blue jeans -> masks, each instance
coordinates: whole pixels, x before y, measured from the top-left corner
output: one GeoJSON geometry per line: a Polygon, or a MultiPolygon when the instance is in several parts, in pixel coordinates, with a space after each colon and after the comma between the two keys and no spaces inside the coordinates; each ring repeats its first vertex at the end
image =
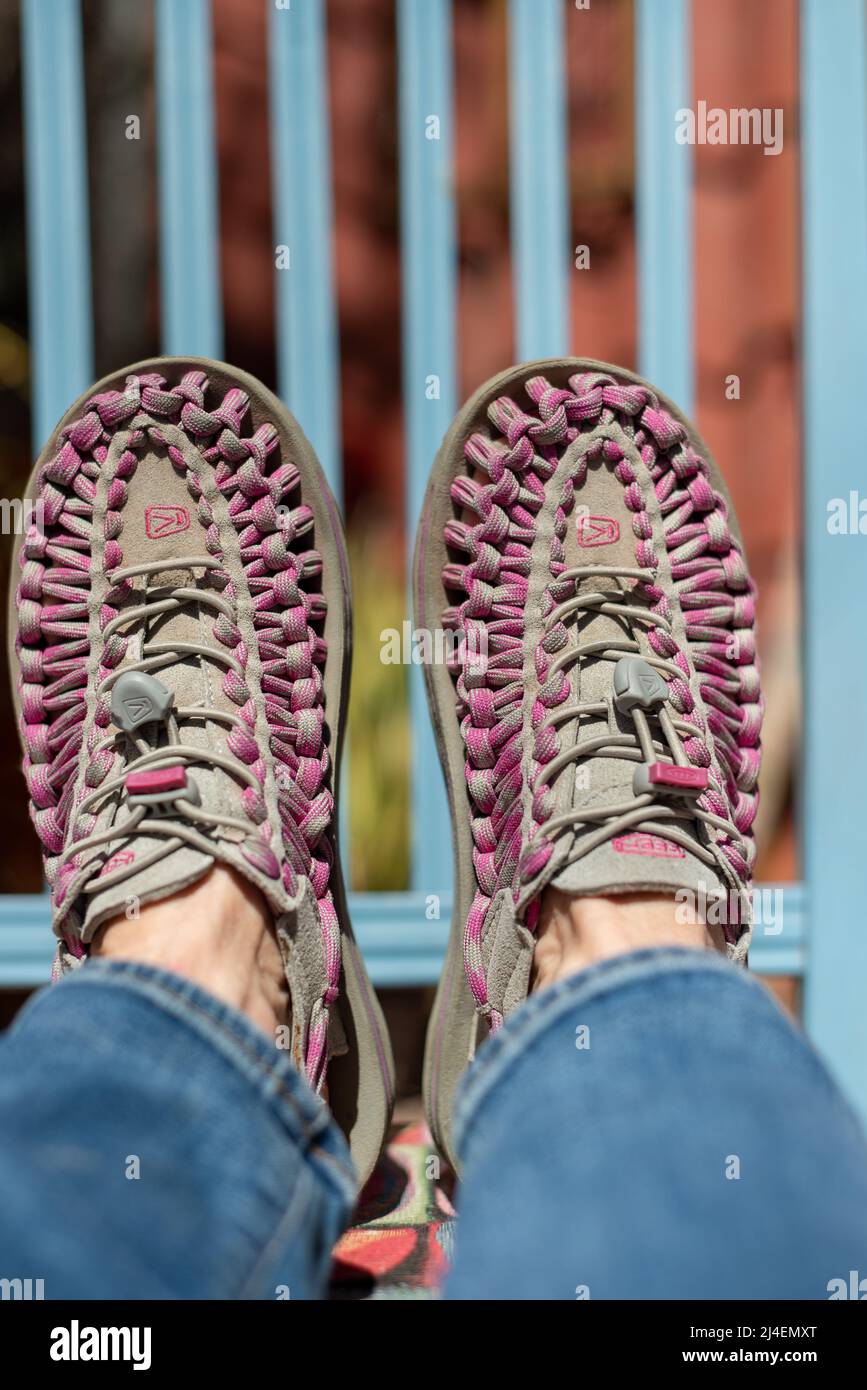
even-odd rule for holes
{"type": "MultiPolygon", "coordinates": [[[[456,1119],[463,1164],[455,1263],[445,1291],[451,1298],[827,1298],[829,1282],[867,1268],[867,1148],[858,1124],[810,1047],[757,982],[710,954],[658,949],[607,961],[530,999],[480,1052],[463,1085],[456,1119]]],[[[242,1017],[178,976],[139,964],[99,961],[32,999],[0,1042],[0,1278],[43,1279],[45,1298],[318,1298],[325,1290],[331,1247],[352,1213],[354,1183],[347,1147],[324,1107],[271,1042],[242,1017]]]]}

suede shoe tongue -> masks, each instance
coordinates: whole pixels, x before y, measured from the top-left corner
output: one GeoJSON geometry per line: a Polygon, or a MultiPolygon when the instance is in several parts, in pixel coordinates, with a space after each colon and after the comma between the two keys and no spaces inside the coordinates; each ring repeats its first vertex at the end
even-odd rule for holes
{"type": "MultiPolygon", "coordinates": [[[[566,862],[551,880],[554,887],[573,895],[599,895],[658,890],[696,889],[700,884],[710,894],[724,887],[711,866],[677,842],[639,823],[578,858],[582,839],[598,833],[598,822],[578,827],[568,843],[566,862]]],[[[615,756],[595,757],[591,756],[565,768],[562,776],[565,786],[560,807],[586,810],[630,803],[634,799],[633,782],[637,761],[615,756]]],[[[635,736],[631,716],[619,712],[614,706],[613,661],[589,657],[575,664],[572,684],[581,703],[604,704],[607,713],[581,719],[579,727],[570,726],[571,737],[583,741],[607,733],[635,736]]],[[[624,624],[602,612],[582,624],[578,639],[582,644],[600,641],[622,642],[627,634],[624,624]]],[[[696,822],[679,818],[677,824],[679,832],[698,842],[696,822]]],[[[585,580],[579,585],[578,593],[609,586],[610,581],[585,580]]],[[[651,808],[647,821],[655,820],[651,808]]]]}
{"type": "MultiPolygon", "coordinates": [[[[697,899],[702,893],[710,899],[729,890],[713,867],[678,843],[665,837],[659,830],[646,829],[640,824],[613,837],[581,857],[568,861],[549,881],[562,892],[575,896],[610,896],[624,893],[686,890],[697,899]]],[[[677,826],[683,834],[693,835],[688,822],[680,821],[677,826]]]]}
{"type": "MultiPolygon", "coordinates": [[[[704,888],[709,895],[723,889],[723,883],[711,865],[684,846],[669,839],[657,828],[638,823],[581,856],[581,840],[597,835],[602,822],[588,823],[562,835],[548,881],[565,893],[588,896],[648,891],[704,888]]],[[[615,577],[592,574],[594,568],[636,569],[633,520],[624,503],[622,488],[607,470],[597,465],[593,473],[594,515],[580,509],[564,540],[564,562],[567,569],[588,569],[587,577],[576,581],[575,595],[603,592],[632,607],[643,607],[646,602],[634,592],[634,581],[627,580],[625,590],[615,577]]],[[[634,800],[633,779],[638,764],[633,758],[591,755],[566,766],[557,781],[554,800],[557,813],[627,805],[634,800]]],[[[604,705],[604,711],[561,728],[561,747],[605,734],[636,736],[632,716],[618,712],[614,704],[614,661],[587,656],[568,667],[573,693],[570,703],[604,705]]],[[[567,622],[572,646],[609,642],[615,647],[638,640],[643,656],[652,655],[645,641],[643,625],[588,608],[567,622]]],[[[680,833],[700,843],[697,822],[683,818],[676,823],[680,833]]],[[[647,821],[655,821],[651,807],[647,821]]]]}
{"type": "MultiPolygon", "coordinates": [[[[132,915],[138,905],[168,897],[200,880],[219,858],[233,865],[264,890],[274,889],[268,874],[265,883],[238,849],[244,835],[227,827],[204,832],[214,845],[214,853],[207,853],[175,838],[137,834],[110,843],[101,876],[109,879],[122,870],[124,877],[84,896],[83,941],[89,941],[99,924],[117,915],[132,915]]],[[[171,694],[174,711],[196,706],[238,713],[223,689],[224,667],[211,657],[183,651],[189,643],[220,649],[211,631],[218,612],[208,603],[188,599],[177,609],[156,615],[136,630],[129,643],[126,660],[129,664],[141,658],[143,645],[180,649],[175,660],[154,670],[154,676],[171,694]]],[[[131,507],[123,537],[134,562],[189,558],[195,547],[186,531],[178,533],[170,522],[180,506],[147,507],[140,500],[131,507]]],[[[214,763],[194,762],[186,769],[198,792],[202,808],[212,814],[243,818],[240,802],[243,785],[214,763]]],[[[182,566],[175,570],[158,570],[136,579],[133,601],[155,603],[179,590],[201,586],[201,571],[182,566]]],[[[226,727],[213,719],[180,719],[179,737],[185,745],[224,753],[226,727]]],[[[130,811],[123,796],[101,818],[100,829],[126,818],[130,811]]],[[[158,747],[166,742],[163,723],[152,723],[140,731],[158,747]]],[[[152,460],[164,496],[167,485],[163,460],[152,460]]]]}
{"type": "MultiPolygon", "coordinates": [[[[137,864],[143,865],[118,881],[85,896],[83,941],[90,941],[98,925],[118,915],[133,916],[139,905],[170,896],[200,880],[214,864],[216,858],[189,845],[158,836],[135,834],[109,846],[110,853],[100,875],[108,878],[137,864]]],[[[205,658],[189,654],[155,672],[160,684],[172,693],[174,710],[198,704],[211,707],[218,702],[219,677],[205,658]]],[[[191,602],[178,611],[157,619],[131,643],[127,656],[135,659],[144,641],[166,644],[201,641],[208,629],[206,613],[204,625],[195,615],[200,605],[191,602]]],[[[206,809],[230,812],[226,772],[197,763],[188,769],[206,809]]],[[[185,744],[208,749],[212,726],[205,721],[183,720],[180,735],[185,744]]],[[[189,571],[165,572],[153,577],[167,596],[173,586],[189,585],[189,571]]],[[[146,725],[145,736],[163,742],[163,725],[146,725]]],[[[110,814],[123,821],[129,813],[122,798],[110,814]]],[[[150,600],[160,597],[156,587],[149,590],[150,600]]]]}
{"type": "Polygon", "coordinates": [[[116,917],[135,918],[139,906],[169,897],[201,880],[216,860],[185,844],[165,852],[168,841],[161,838],[139,835],[126,839],[119,839],[102,872],[107,878],[115,871],[150,857],[153,853],[162,849],[163,853],[156,861],[104,889],[87,894],[82,939],[86,943],[92,940],[94,933],[101,924],[116,917]]]}
{"type": "MultiPolygon", "coordinates": [[[[133,623],[126,631],[127,649],[117,675],[141,662],[145,655],[164,656],[167,664],[152,669],[152,677],[170,693],[173,711],[200,707],[238,717],[239,709],[223,688],[227,661],[236,659],[213,635],[219,610],[210,599],[223,592],[201,561],[209,557],[207,537],[192,507],[185,481],[172,466],[163,446],[144,452],[126,499],[123,533],[125,563],[142,570],[130,579],[130,592],[120,611],[147,603],[152,611],[146,622],[133,623]],[[178,590],[197,591],[202,597],[181,598],[179,606],[155,612],[159,600],[176,598],[178,590]],[[161,568],[176,561],[177,568],[161,568]]],[[[168,897],[202,878],[217,860],[238,870],[262,892],[277,916],[295,903],[282,883],[278,858],[241,802],[246,783],[207,757],[200,761],[180,758],[195,789],[201,809],[212,816],[249,823],[249,830],[228,825],[196,825],[166,803],[148,810],[147,820],[159,813],[168,830],[195,831],[207,846],[190,844],[179,835],[121,834],[104,845],[104,861],[96,881],[105,877],[106,885],[81,892],[77,904],[83,917],[82,939],[89,942],[99,924],[116,915],[132,915],[138,905],[168,897]]],[[[182,715],[178,721],[180,743],[225,757],[232,723],[212,718],[182,715]]],[[[102,834],[131,815],[127,790],[107,799],[92,830],[102,834]]],[[[158,718],[135,729],[136,736],[155,749],[168,745],[166,724],[158,718]]],[[[128,744],[127,763],[139,755],[128,744]]]]}

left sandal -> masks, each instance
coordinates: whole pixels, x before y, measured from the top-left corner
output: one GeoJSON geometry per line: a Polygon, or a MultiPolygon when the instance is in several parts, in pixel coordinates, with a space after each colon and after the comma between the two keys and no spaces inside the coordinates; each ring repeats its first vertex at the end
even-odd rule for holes
{"type": "Polygon", "coordinates": [[[360,1183],[371,1173],[385,1137],[393,1100],[393,1066],[386,1028],[349,923],[338,850],[335,803],[350,665],[351,625],[349,569],[338,509],[311,447],[293,417],[261,383],[235,368],[205,359],[154,358],[102,379],[67,411],[36,463],[25,497],[30,523],[13,565],[9,604],[10,666],[34,824],[42,844],[58,946],[57,973],[78,967],[99,924],[124,911],[130,899],[156,901],[195,881],[219,861],[237,870],[263,894],[272,912],[292,994],[292,1058],[316,1091],[327,1087],[330,1107],[349,1140],[360,1183]]]}

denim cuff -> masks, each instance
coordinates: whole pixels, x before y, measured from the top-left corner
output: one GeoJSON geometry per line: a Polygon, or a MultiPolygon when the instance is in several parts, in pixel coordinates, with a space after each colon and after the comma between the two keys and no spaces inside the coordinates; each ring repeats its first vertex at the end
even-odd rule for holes
{"type": "Polygon", "coordinates": [[[559,1026],[564,1016],[610,993],[640,986],[650,988],[659,977],[674,974],[711,974],[720,976],[720,982],[738,980],[747,988],[763,989],[747,972],[716,953],[680,947],[646,949],[606,959],[527,998],[492,1037],[484,1043],[460,1084],[455,1106],[454,1139],[456,1149],[464,1162],[470,1136],[487,1101],[500,1086],[508,1085],[510,1069],[543,1035],[559,1026]]]}
{"type": "Polygon", "coordinates": [[[266,1106],[290,1143],[314,1162],[319,1161],[351,1207],[357,1195],[357,1181],[347,1145],[326,1104],[317,1096],[289,1059],[289,1055],[242,1014],[183,976],[137,961],[92,959],[55,984],[37,993],[19,1014],[15,1026],[25,1026],[44,1009],[52,1009],[58,993],[75,989],[132,993],[148,1002],[194,1038],[196,1043],[243,1077],[258,1101],[266,1106]]]}

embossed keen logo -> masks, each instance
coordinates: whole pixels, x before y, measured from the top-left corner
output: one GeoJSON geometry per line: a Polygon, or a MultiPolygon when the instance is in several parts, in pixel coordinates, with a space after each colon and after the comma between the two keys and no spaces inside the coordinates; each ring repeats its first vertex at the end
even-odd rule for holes
{"type": "Polygon", "coordinates": [[[580,545],[586,548],[611,544],[619,539],[620,531],[618,522],[613,518],[602,516],[595,516],[582,513],[577,520],[577,538],[580,545]]]}
{"type": "Polygon", "coordinates": [[[100,871],[99,877],[105,876],[113,872],[134,862],[135,858],[135,853],[131,851],[120,851],[108,859],[100,871]]]}
{"type": "Polygon", "coordinates": [[[680,846],[656,835],[644,832],[632,832],[623,836],[614,837],[611,843],[617,853],[671,859],[685,858],[685,852],[680,846]]]}
{"type": "Polygon", "coordinates": [[[123,700],[123,707],[132,722],[137,725],[146,719],[151,715],[153,708],[152,702],[146,697],[134,697],[123,700]]]}
{"type": "Polygon", "coordinates": [[[145,522],[146,535],[153,539],[160,539],[188,530],[190,525],[190,515],[188,510],[182,506],[168,505],[146,507],[145,522]]]}

